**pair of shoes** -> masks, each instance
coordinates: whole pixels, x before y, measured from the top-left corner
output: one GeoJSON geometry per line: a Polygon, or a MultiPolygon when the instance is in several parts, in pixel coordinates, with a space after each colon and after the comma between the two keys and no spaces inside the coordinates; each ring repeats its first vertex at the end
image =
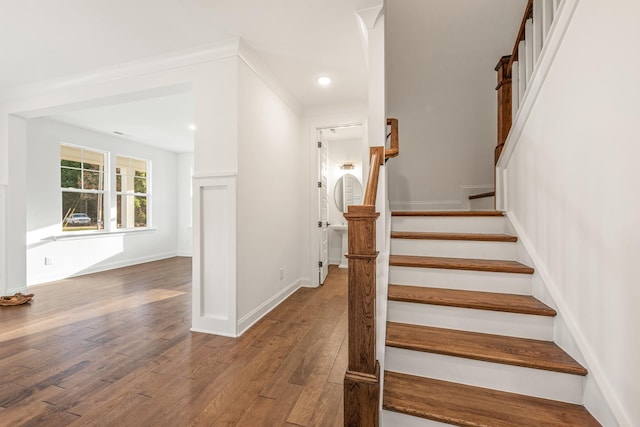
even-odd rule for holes
{"type": "Polygon", "coordinates": [[[21,293],[17,293],[12,296],[4,296],[0,297],[0,306],[11,306],[20,305],[29,302],[34,296],[34,294],[29,294],[25,295],[21,293]]]}

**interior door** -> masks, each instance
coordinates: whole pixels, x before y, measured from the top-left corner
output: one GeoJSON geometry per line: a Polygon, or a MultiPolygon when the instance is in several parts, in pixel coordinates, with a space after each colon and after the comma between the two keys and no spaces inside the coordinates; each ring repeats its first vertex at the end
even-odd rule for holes
{"type": "Polygon", "coordinates": [[[328,274],[329,257],[328,228],[328,191],[327,186],[328,164],[328,143],[324,140],[321,129],[318,133],[318,187],[319,209],[319,220],[318,224],[320,248],[319,249],[319,285],[323,284],[328,274]]]}

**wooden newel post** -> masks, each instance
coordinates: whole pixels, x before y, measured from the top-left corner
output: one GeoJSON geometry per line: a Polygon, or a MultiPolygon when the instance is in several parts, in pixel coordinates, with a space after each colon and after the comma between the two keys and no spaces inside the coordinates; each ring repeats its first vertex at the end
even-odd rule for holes
{"type": "Polygon", "coordinates": [[[512,124],[512,91],[511,68],[511,55],[503,56],[498,63],[495,69],[497,73],[497,106],[498,112],[497,145],[494,154],[494,163],[496,165],[504,146],[506,140],[512,124]]]}
{"type": "Polygon", "coordinates": [[[344,380],[344,426],[377,427],[379,422],[380,370],[376,356],[375,323],[376,301],[376,260],[378,253],[375,246],[375,237],[376,221],[379,216],[373,205],[356,205],[349,207],[345,217],[348,221],[348,272],[349,278],[348,301],[349,306],[348,313],[349,332],[348,343],[348,365],[344,380]]]}

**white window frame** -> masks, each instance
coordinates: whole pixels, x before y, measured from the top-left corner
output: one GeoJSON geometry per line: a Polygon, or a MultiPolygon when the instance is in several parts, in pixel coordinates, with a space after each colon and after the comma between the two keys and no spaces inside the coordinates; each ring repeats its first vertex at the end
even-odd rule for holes
{"type": "MultiPolygon", "coordinates": [[[[81,179],[84,181],[84,169],[81,165],[80,169],[62,166],[62,153],[58,157],[58,171],[60,175],[58,180],[60,187],[60,199],[62,203],[64,193],[97,194],[102,194],[102,209],[103,213],[102,218],[102,229],[97,228],[94,230],[64,230],[63,222],[65,217],[61,218],[60,225],[61,232],[68,233],[88,232],[93,233],[105,231],[107,222],[107,216],[109,212],[109,185],[110,181],[109,168],[109,153],[103,150],[80,145],[61,142],[60,147],[64,146],[77,149],[98,153],[103,156],[103,190],[77,188],[73,187],[62,187],[61,176],[63,168],[76,170],[80,170],[81,179]]],[[[100,218],[96,218],[97,223],[100,218]]],[[[63,213],[62,215],[67,215],[63,213]]]]}
{"type": "MultiPolygon", "coordinates": [[[[69,143],[62,141],[59,145],[93,152],[102,154],[104,159],[103,190],[88,190],[73,188],[62,188],[61,173],[63,167],[61,163],[62,155],[58,156],[58,165],[60,196],[61,203],[63,192],[71,192],[95,194],[102,194],[103,200],[103,229],[81,230],[64,230],[63,223],[64,217],[60,221],[60,237],[68,237],[86,234],[126,233],[143,231],[152,229],[152,164],[151,160],[125,154],[111,152],[87,146],[69,143]],[[116,161],[118,157],[145,162],[146,166],[146,193],[140,193],[124,191],[116,191],[116,161]],[[117,199],[118,195],[126,197],[146,196],[146,227],[118,228],[117,219],[117,199]]],[[[82,176],[82,168],[80,168],[82,176]]]]}
{"type": "Polygon", "coordinates": [[[146,159],[124,154],[116,153],[113,158],[113,165],[112,172],[114,177],[113,184],[114,182],[113,192],[114,196],[112,201],[115,209],[115,213],[113,230],[122,231],[128,231],[150,229],[152,217],[151,212],[151,160],[146,159]],[[117,186],[116,182],[117,176],[117,157],[144,162],[146,166],[146,193],[141,193],[125,191],[117,191],[117,186]],[[117,224],[117,211],[118,207],[117,200],[117,196],[128,197],[139,197],[143,196],[146,197],[146,227],[131,227],[127,228],[123,227],[119,228],[117,224]]]}

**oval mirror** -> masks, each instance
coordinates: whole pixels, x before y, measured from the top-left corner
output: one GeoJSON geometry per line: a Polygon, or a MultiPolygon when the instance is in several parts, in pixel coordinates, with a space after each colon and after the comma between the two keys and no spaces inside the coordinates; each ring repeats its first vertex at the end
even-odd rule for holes
{"type": "Polygon", "coordinates": [[[357,177],[351,174],[346,174],[339,178],[334,189],[334,197],[335,203],[339,211],[344,213],[346,209],[349,205],[362,204],[362,187],[360,182],[357,177]]]}

